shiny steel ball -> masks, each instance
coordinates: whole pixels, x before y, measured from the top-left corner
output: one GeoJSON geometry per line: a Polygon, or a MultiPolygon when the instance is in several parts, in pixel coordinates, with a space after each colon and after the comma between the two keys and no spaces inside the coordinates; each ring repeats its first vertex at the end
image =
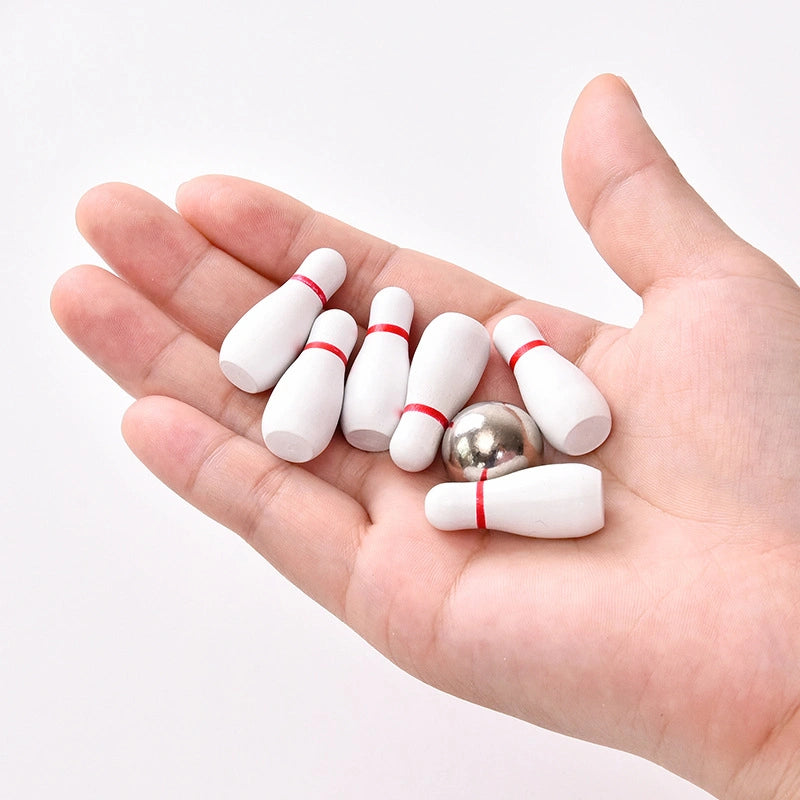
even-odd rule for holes
{"type": "Polygon", "coordinates": [[[474,481],[494,478],[520,469],[540,465],[542,461],[543,440],[540,431],[531,417],[523,410],[510,404],[501,402],[480,402],[467,407],[456,415],[445,432],[442,443],[442,456],[450,479],[454,481],[474,481]]]}

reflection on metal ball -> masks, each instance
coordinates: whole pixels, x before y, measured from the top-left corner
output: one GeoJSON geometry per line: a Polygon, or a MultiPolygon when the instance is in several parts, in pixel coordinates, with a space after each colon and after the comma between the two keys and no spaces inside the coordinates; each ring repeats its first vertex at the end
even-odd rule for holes
{"type": "Polygon", "coordinates": [[[542,461],[543,440],[540,431],[531,417],[523,410],[510,404],[501,402],[480,402],[467,407],[456,415],[445,432],[442,443],[442,456],[450,479],[456,481],[474,481],[494,478],[520,469],[540,465],[542,461]]]}

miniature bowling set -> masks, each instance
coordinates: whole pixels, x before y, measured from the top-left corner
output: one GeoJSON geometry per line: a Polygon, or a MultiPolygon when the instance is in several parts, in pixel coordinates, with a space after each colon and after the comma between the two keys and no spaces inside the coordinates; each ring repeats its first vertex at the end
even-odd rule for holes
{"type": "MultiPolygon", "coordinates": [[[[334,250],[325,247],[310,253],[289,280],[246,312],[226,336],[220,351],[220,369],[233,384],[253,394],[274,387],[263,411],[262,432],[267,449],[288,462],[304,463],[324,452],[339,423],[346,440],[354,447],[371,452],[387,451],[398,468],[415,473],[432,465],[444,439],[453,446],[455,418],[475,391],[490,357],[491,339],[482,323],[456,311],[440,314],[427,325],[410,360],[408,342],[414,302],[405,290],[391,286],[378,292],[372,302],[367,333],[346,378],[346,366],[357,337],[356,321],[342,310],[321,311],[328,299],[341,285],[347,272],[343,257],[334,250]]],[[[602,473],[584,464],[541,464],[541,434],[555,448],[569,455],[583,455],[600,445],[610,432],[611,419],[607,403],[586,375],[547,345],[535,325],[525,317],[513,314],[495,325],[494,345],[513,372],[530,416],[508,404],[485,402],[482,430],[456,440],[464,465],[490,457],[478,450],[492,440],[508,436],[510,427],[524,427],[524,456],[502,457],[503,465],[475,470],[448,467],[449,476],[473,482],[454,481],[433,486],[425,499],[425,513],[431,525],[442,530],[485,528],[544,538],[582,537],[603,527],[602,473]]]]}

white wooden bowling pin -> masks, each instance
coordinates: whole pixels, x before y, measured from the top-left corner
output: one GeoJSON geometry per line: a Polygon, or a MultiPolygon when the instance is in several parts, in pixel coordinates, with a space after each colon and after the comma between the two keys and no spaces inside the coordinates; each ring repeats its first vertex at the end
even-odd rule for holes
{"type": "Polygon", "coordinates": [[[372,300],[367,334],[349,372],[346,384],[340,425],[346,439],[352,446],[362,450],[374,452],[387,450],[392,435],[400,419],[406,395],[409,369],[408,337],[413,313],[413,300],[406,291],[398,287],[386,287],[378,292],[372,300]]]}
{"type": "Polygon", "coordinates": [[[484,326],[476,320],[460,313],[446,312],[434,318],[424,330],[411,362],[405,405],[401,418],[390,441],[390,455],[395,464],[403,470],[414,472],[427,468],[435,459],[445,429],[454,415],[463,408],[477,386],[487,363],[490,349],[490,338],[484,326]]]}
{"type": "Polygon", "coordinates": [[[577,462],[532,467],[485,481],[444,483],[434,486],[425,498],[425,513],[430,524],[441,530],[484,529],[503,531],[526,536],[545,538],[571,538],[589,535],[604,526],[604,509],[601,471],[577,462]]]}
{"type": "Polygon", "coordinates": [[[357,335],[357,326],[354,319],[343,310],[333,309],[321,313],[314,322],[306,345],[298,357],[285,372],[273,390],[266,405],[262,420],[262,435],[267,448],[275,455],[287,461],[298,463],[309,461],[324,451],[334,434],[340,415],[343,397],[345,367],[357,335]]]}
{"type": "Polygon", "coordinates": [[[237,387],[247,392],[256,393],[272,387],[298,355],[307,339],[312,324],[331,295],[341,286],[346,274],[345,260],[337,251],[329,248],[321,248],[311,252],[290,279],[247,311],[227,334],[221,346],[219,361],[222,372],[237,387]]]}
{"type": "Polygon", "coordinates": [[[493,337],[495,346],[511,368],[517,381],[524,404],[548,442],[559,451],[575,456],[590,452],[604,442],[611,430],[611,416],[608,404],[597,388],[579,368],[547,345],[537,327],[528,319],[520,315],[512,315],[502,319],[495,327],[493,337]]]}

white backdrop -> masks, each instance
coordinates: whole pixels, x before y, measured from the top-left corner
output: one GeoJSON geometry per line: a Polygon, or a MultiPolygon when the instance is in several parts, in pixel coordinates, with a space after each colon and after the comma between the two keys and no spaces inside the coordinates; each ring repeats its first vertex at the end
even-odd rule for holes
{"type": "Polygon", "coordinates": [[[0,3],[0,65],[2,69],[2,325],[7,371],[2,394],[4,453],[0,497],[0,796],[10,798],[702,798],[705,793],[638,758],[560,736],[439,693],[405,675],[290,585],[237,538],[165,490],[130,454],[119,435],[119,420],[130,399],[66,340],[48,314],[48,294],[59,272],[95,257],[73,228],[73,207],[84,190],[107,179],[134,182],[170,202],[178,183],[196,174],[221,171],[260,180],[386,239],[447,258],[529,296],[627,325],[636,319],[640,303],[599,259],[569,210],[560,175],[560,142],[574,98],[592,75],[609,70],[627,77],[646,115],[686,175],[730,224],[798,277],[797,187],[800,183],[797,44],[788,2],[694,2],[655,5],[627,0],[547,4],[438,2],[201,2],[13,2],[0,3]]]}

